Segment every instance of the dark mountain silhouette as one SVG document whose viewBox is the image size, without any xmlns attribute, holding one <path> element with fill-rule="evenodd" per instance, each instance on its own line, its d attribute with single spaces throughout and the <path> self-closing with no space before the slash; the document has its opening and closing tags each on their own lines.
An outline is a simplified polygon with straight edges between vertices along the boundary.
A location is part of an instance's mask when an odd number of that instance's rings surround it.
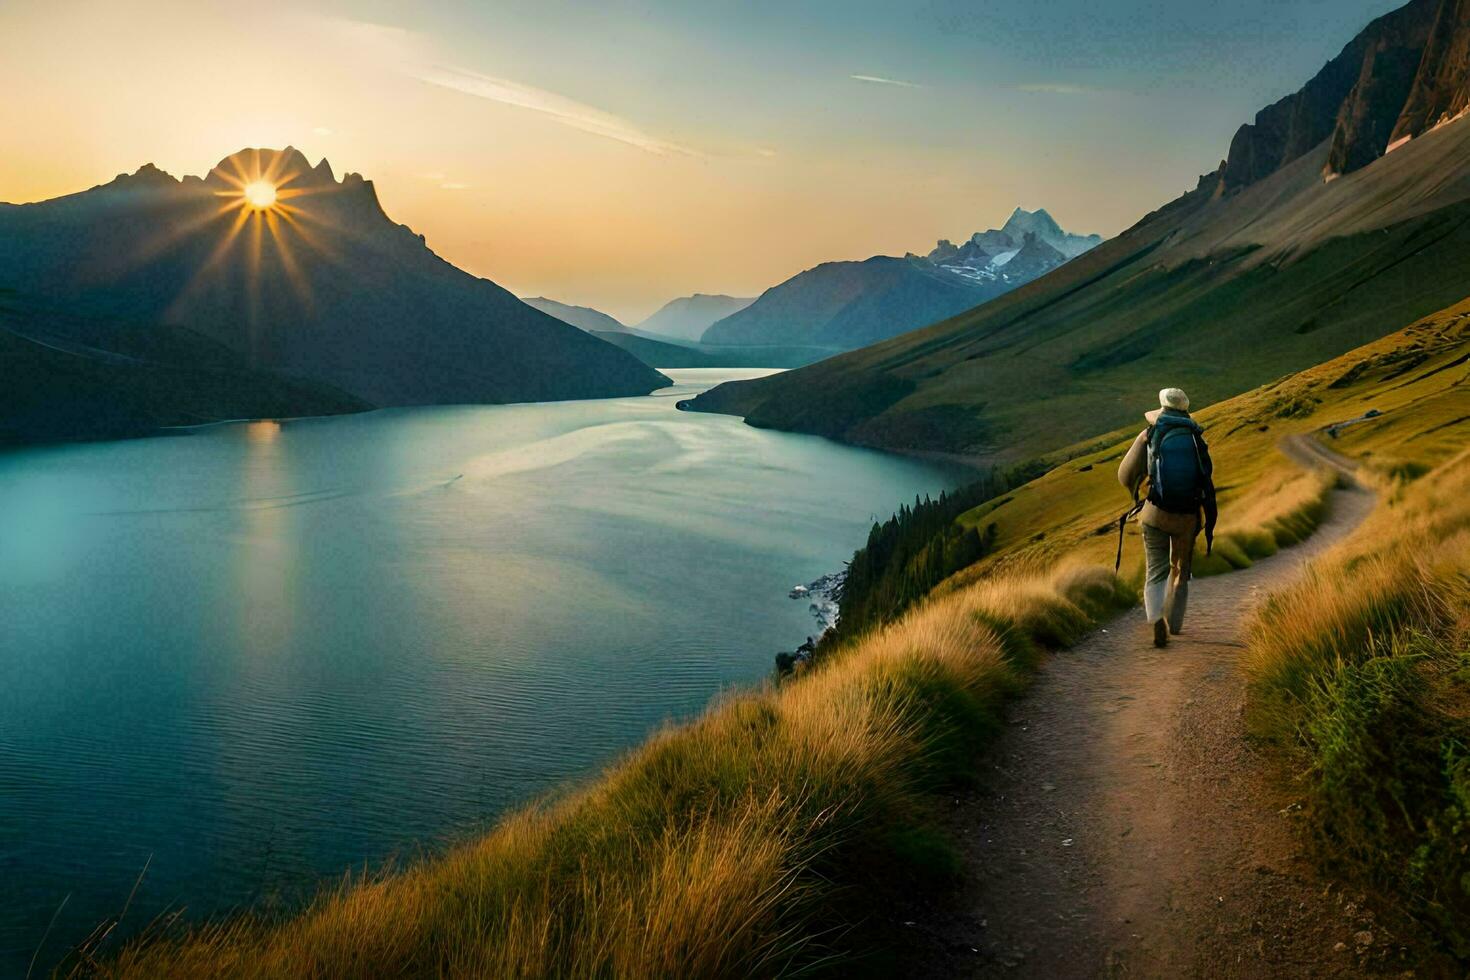
<svg viewBox="0 0 1470 980">
<path fill-rule="evenodd" d="M 372 407 L 357 398 L 326 385 L 250 368 L 242 355 L 186 328 L 83 318 L 27 303 L 8 290 L 0 292 L 0 445 L 22 443 L 143 436 L 165 427 L 254 418 L 280 418 L 353 412 Z"/>
<path fill-rule="evenodd" d="M 679 340 L 698 341 L 711 324 L 754 303 L 754 297 L 747 298 L 697 293 L 692 295 L 671 300 L 647 319 L 635 325 L 641 331 Z"/>
<path fill-rule="evenodd" d="M 1360 346 L 1470 295 L 1470 121 L 1462 117 L 1470 84 L 1466 1 L 1416 0 L 1371 24 L 1299 92 L 1262 111 L 1236 134 L 1227 159 L 1192 191 L 1145 217 L 1129 230 L 1016 291 L 947 321 L 782 376 L 721 386 L 693 400 L 694 408 L 744 415 L 751 424 L 818 433 L 863 444 L 1000 457 L 1029 457 L 1131 422 L 1150 393 L 1166 385 L 1184 386 L 1199 404 L 1210 403 Z"/>
<path fill-rule="evenodd" d="M 150 165 L 88 191 L 32 205 L 0 205 L 0 282 L 28 303 L 75 316 L 75 322 L 153 324 L 184 328 L 240 355 L 242 367 L 324 383 L 373 406 L 524 401 L 642 394 L 668 381 L 628 354 L 525 305 L 494 283 L 465 273 L 435 255 L 420 236 L 385 216 L 370 182 L 353 173 L 336 180 L 326 160 L 312 168 L 300 151 L 240 150 L 201 178 L 176 179 Z M 262 176 L 280 189 L 275 206 L 262 211 L 247 207 L 240 188 Z M 91 346 L 107 351 L 110 339 L 94 335 Z M 66 341 L 67 319 L 50 328 Z"/>
<path fill-rule="evenodd" d="M 944 239 L 926 256 L 876 256 L 863 261 L 827 262 L 771 288 L 749 306 L 713 324 L 704 334 L 704 342 L 714 344 L 799 344 L 830 352 L 844 351 L 882 340 L 971 309 L 1030 281 L 1101 242 L 1100 236 L 1069 235 L 1043 210 L 1028 212 L 1017 208 L 1003 228 L 977 233 L 960 247 Z"/>
</svg>

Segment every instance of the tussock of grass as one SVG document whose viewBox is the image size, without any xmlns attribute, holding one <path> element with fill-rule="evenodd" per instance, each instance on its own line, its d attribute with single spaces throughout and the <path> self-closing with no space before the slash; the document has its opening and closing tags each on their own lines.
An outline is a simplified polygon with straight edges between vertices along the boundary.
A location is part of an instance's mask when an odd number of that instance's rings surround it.
<svg viewBox="0 0 1470 980">
<path fill-rule="evenodd" d="M 1325 862 L 1401 898 L 1405 906 L 1433 925 L 1451 952 L 1470 960 L 1470 664 L 1470 452 L 1464 452 L 1411 484 L 1400 486 L 1354 536 L 1314 565 L 1300 582 L 1270 597 L 1252 623 L 1244 665 L 1251 679 L 1248 721 L 1253 731 L 1300 754 L 1307 768 L 1308 814 Z"/>
<path fill-rule="evenodd" d="M 1068 644 L 1133 597 L 1104 569 L 1069 567 L 1045 576 L 994 581 L 931 601 L 782 686 L 726 700 L 694 722 L 663 731 L 582 792 L 552 805 L 517 812 L 479 839 L 400 872 L 346 881 L 295 917 L 274 924 L 242 919 L 137 941 L 94 972 L 117 977 L 370 977 L 393 976 L 642 977 L 771 975 L 827 966 L 864 944 L 859 926 L 900 885 L 954 874 L 955 859 L 928 819 L 933 789 L 971 776 L 974 754 L 998 723 L 1000 701 L 1019 686 L 1037 647 Z"/>
</svg>

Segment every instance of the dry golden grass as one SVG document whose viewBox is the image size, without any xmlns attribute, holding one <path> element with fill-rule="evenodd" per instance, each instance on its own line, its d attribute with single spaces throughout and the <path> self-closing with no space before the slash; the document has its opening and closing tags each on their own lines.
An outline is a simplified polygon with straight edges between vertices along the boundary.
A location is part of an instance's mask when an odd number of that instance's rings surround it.
<svg viewBox="0 0 1470 980">
<path fill-rule="evenodd" d="M 1044 577 L 991 582 L 918 607 L 897 622 L 779 687 L 728 699 L 692 723 L 664 730 L 581 792 L 553 804 L 512 814 L 484 837 L 398 872 L 344 882 L 294 917 L 273 924 L 244 918 L 178 933 L 146 936 L 106 961 L 80 960 L 73 972 L 118 977 L 739 977 L 784 974 L 825 965 L 863 943 L 852 931 L 901 880 L 948 870 L 946 844 L 926 827 L 932 789 L 968 776 L 975 751 L 997 724 L 999 702 L 1022 682 L 1021 667 L 1035 646 L 1069 643 L 1132 597 L 1104 570 L 1069 567 Z"/>
<path fill-rule="evenodd" d="M 1371 637 L 1408 629 L 1442 631 L 1470 609 L 1470 452 L 1463 452 L 1416 483 L 1387 487 L 1383 504 L 1350 539 L 1313 564 L 1300 582 L 1272 596 L 1256 616 L 1243 665 L 1260 688 L 1299 699 L 1307 677 L 1371 648 Z"/>
<path fill-rule="evenodd" d="M 1388 896 L 1429 925 L 1448 951 L 1470 964 L 1470 662 L 1470 449 L 1416 480 L 1387 486 L 1380 507 L 1351 538 L 1316 562 L 1299 582 L 1273 595 L 1254 617 L 1243 662 L 1250 680 L 1247 719 L 1252 731 L 1290 752 L 1303 774 L 1307 821 L 1324 864 Z"/>
<path fill-rule="evenodd" d="M 1249 567 L 1254 561 L 1274 555 L 1279 549 L 1305 540 L 1326 516 L 1331 491 L 1338 481 L 1336 472 L 1323 468 L 1306 470 L 1282 460 L 1250 484 L 1247 492 L 1222 500 L 1223 517 L 1217 531 L 1211 553 L 1207 556 L 1202 538 L 1197 545 L 1194 566 L 1197 575 L 1208 575 Z"/>
</svg>

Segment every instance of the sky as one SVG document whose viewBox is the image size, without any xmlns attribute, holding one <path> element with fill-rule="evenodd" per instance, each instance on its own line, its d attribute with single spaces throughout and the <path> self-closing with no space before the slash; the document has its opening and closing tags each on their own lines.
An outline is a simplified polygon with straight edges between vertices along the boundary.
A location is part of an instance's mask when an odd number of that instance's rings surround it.
<svg viewBox="0 0 1470 980">
<path fill-rule="evenodd" d="M 1168 0 L 885 0 L 748 0 L 715 4 L 693 0 L 480 0 L 233 2 L 166 0 L 3 0 L 0 17 L 0 201 L 27 203 L 81 190 L 151 162 L 177 176 L 200 174 L 242 146 L 290 146 L 373 180 L 388 215 L 422 233 L 438 254 L 515 292 L 593 306 L 633 324 L 675 296 L 698 292 L 752 295 L 822 261 L 918 251 L 1003 223 L 1014 207 L 1047 208 L 1068 231 L 1113 235 L 1189 188 L 1224 156 L 1235 129 L 1268 103 L 1297 89 L 1371 19 L 1399 5 L 1391 0 Z"/>
</svg>

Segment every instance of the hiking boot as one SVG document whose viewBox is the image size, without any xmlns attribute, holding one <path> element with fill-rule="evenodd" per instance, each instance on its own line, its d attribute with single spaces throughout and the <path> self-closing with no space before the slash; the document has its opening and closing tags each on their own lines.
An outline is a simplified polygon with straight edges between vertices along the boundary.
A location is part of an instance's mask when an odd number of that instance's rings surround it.
<svg viewBox="0 0 1470 980">
<path fill-rule="evenodd" d="M 1167 645 L 1169 633 L 1167 623 L 1162 619 L 1153 622 L 1153 643 L 1155 647 L 1162 648 Z"/>
</svg>

